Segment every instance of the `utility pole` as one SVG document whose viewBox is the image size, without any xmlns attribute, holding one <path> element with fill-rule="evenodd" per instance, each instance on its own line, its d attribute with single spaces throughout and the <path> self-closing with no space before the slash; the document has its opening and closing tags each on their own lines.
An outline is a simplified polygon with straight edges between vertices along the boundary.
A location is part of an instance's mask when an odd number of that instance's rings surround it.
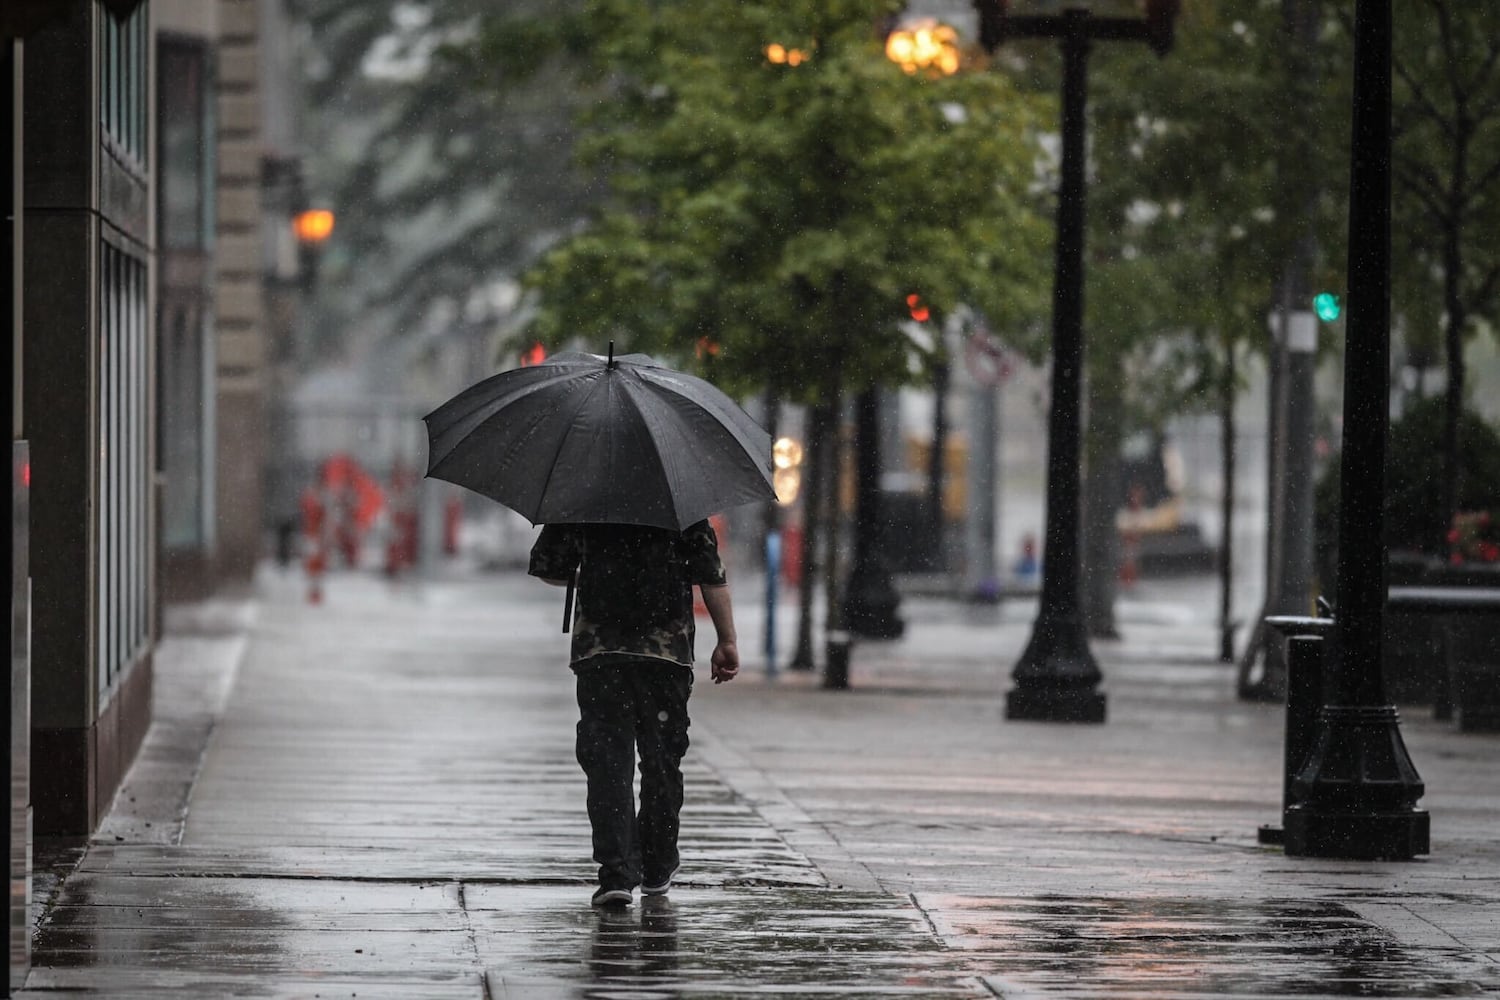
<svg viewBox="0 0 1500 1000">
<path fill-rule="evenodd" d="M 1312 125 L 1289 128 L 1282 184 L 1285 209 L 1279 214 L 1301 220 L 1281 276 L 1269 325 L 1272 338 L 1269 448 L 1268 533 L 1265 603 L 1240 664 L 1238 689 L 1242 699 L 1279 701 L 1286 697 L 1286 664 L 1283 647 L 1262 624 L 1267 615 L 1307 615 L 1312 613 L 1314 568 L 1314 500 L 1313 479 L 1315 432 L 1314 382 L 1318 325 L 1312 309 L 1312 274 L 1318 246 L 1309 225 L 1317 190 L 1303 190 L 1300 167 L 1314 159 Z M 1314 0 L 1283 0 L 1282 9 L 1289 83 L 1285 104 L 1289 110 L 1307 104 L 1316 88 L 1312 51 L 1316 42 L 1320 5 Z M 1265 664 L 1259 683 L 1250 680 L 1257 659 Z"/>
</svg>

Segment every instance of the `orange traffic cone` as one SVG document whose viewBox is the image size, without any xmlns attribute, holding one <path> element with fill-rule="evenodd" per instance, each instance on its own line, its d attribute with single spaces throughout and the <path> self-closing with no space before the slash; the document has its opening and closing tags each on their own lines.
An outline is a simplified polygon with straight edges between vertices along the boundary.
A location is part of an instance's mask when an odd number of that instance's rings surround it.
<svg viewBox="0 0 1500 1000">
<path fill-rule="evenodd" d="M 309 580 L 308 603 L 314 605 L 321 604 L 323 600 L 322 578 L 325 565 L 325 558 L 321 549 L 312 553 L 305 562 Z"/>
</svg>

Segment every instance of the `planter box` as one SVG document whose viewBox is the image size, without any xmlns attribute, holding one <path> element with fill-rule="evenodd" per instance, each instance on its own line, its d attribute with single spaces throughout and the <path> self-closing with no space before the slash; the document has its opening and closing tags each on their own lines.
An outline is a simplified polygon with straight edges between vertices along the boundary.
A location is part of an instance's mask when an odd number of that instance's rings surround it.
<svg viewBox="0 0 1500 1000">
<path fill-rule="evenodd" d="M 1382 648 L 1385 690 L 1390 700 L 1398 705 L 1430 705 L 1444 700 L 1448 681 L 1444 674 L 1444 629 L 1442 620 L 1426 612 L 1410 612 L 1389 608 L 1386 613 Z M 1423 585 L 1427 574 L 1436 563 L 1421 554 L 1393 552 L 1388 561 L 1387 584 L 1392 587 Z"/>
<path fill-rule="evenodd" d="M 1446 658 L 1452 677 L 1454 701 L 1459 714 L 1460 728 L 1467 731 L 1500 731 L 1500 613 L 1472 613 L 1446 616 L 1441 620 L 1446 639 Z M 1500 565 L 1484 564 L 1449 565 L 1435 564 L 1422 579 L 1422 586 L 1500 589 Z"/>
</svg>

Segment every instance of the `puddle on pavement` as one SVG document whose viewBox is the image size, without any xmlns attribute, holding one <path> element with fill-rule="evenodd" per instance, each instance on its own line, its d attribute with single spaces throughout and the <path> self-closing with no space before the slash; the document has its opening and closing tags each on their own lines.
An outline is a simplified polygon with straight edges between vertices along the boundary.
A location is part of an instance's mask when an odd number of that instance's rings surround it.
<svg viewBox="0 0 1500 1000">
<path fill-rule="evenodd" d="M 1003 993 L 1005 983 L 1044 993 L 1068 983 L 1065 991 L 1092 995 L 1124 992 L 1142 995 L 1369 997 L 1439 997 L 1487 995 L 1500 987 L 1500 970 L 1484 957 L 1461 948 L 1410 950 L 1344 905 L 1331 901 L 1194 899 L 1163 897 L 1091 899 L 1073 897 L 993 898 L 921 896 L 919 900 L 950 947 L 964 950 Z"/>
<path fill-rule="evenodd" d="M 801 887 L 682 886 L 665 899 L 640 899 L 628 909 L 598 910 L 588 906 L 589 885 L 397 882 L 80 874 L 70 880 L 39 934 L 30 991 L 100 991 L 112 997 L 323 996 L 458 998 L 567 998 L 796 997 L 1174 996 L 1433 997 L 1481 995 L 1500 986 L 1494 964 L 1459 947 L 1407 949 L 1347 906 L 1335 901 L 1241 900 L 1139 896 L 1130 898 L 906 896 Z"/>
<path fill-rule="evenodd" d="M 973 972 L 955 967 L 919 911 L 906 897 L 829 890 L 773 889 L 686 889 L 664 899 L 639 899 L 635 906 L 611 910 L 580 910 L 576 905 L 559 907 L 558 894 L 496 887 L 488 896 L 468 899 L 480 954 L 488 971 L 491 994 L 498 997 L 565 996 L 592 998 L 726 998 L 765 994 L 780 997 L 989 997 Z"/>
</svg>

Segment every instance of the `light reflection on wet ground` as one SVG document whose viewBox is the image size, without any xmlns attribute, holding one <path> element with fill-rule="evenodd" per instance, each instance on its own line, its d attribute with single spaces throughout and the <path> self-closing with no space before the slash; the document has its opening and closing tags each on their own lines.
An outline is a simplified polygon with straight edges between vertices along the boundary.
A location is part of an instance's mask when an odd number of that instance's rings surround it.
<svg viewBox="0 0 1500 1000">
<path fill-rule="evenodd" d="M 1431 951 L 1410 953 L 1381 929 L 1338 902 L 1277 899 L 1242 900 L 1160 897 L 1101 899 L 1044 896 L 1030 899 L 918 896 L 948 946 L 967 952 L 997 990 L 1008 997 L 1019 987 L 1028 993 L 1099 996 L 1447 997 L 1489 995 L 1500 988 L 1500 972 L 1491 961 L 1454 944 L 1438 966 Z"/>
<path fill-rule="evenodd" d="M 918 896 L 794 887 L 677 889 L 671 897 L 606 911 L 588 907 L 586 885 L 428 884 L 250 878 L 95 876 L 71 879 L 37 939 L 37 967 L 23 996 L 368 997 L 579 998 L 887 997 L 1084 996 L 1259 997 L 1438 997 L 1493 995 L 1500 987 L 1494 963 L 1455 946 L 1435 964 L 1430 948 L 1414 954 L 1340 902 L 1284 900 L 1237 901 L 1147 896 L 1130 898 Z"/>
<path fill-rule="evenodd" d="M 669 901 L 602 914 L 591 909 L 581 778 L 572 759 L 572 691 L 556 677 L 555 636 L 530 623 L 533 606 L 498 600 L 465 612 L 370 599 L 341 610 L 336 593 L 323 608 L 273 607 L 259 627 L 194 792 L 182 842 L 145 837 L 143 821 L 97 841 L 47 911 L 26 996 L 115 998 L 332 997 L 493 1000 L 782 997 L 1416 997 L 1500 994 L 1500 942 L 1485 903 L 1496 898 L 1487 756 L 1437 731 L 1416 731 L 1436 748 L 1476 755 L 1464 773 L 1429 783 L 1449 838 L 1433 861 L 1401 869 L 1292 861 L 1247 843 L 1279 793 L 1274 712 L 1191 709 L 1225 697 L 1216 667 L 1111 668 L 1112 724 L 1090 734 L 997 724 L 1001 666 L 991 642 L 947 633 L 936 665 L 872 651 L 859 669 L 890 684 L 841 698 L 754 681 L 698 698 L 684 827 L 685 880 Z M 921 635 L 910 656 L 932 657 L 935 647 Z"/>
</svg>

